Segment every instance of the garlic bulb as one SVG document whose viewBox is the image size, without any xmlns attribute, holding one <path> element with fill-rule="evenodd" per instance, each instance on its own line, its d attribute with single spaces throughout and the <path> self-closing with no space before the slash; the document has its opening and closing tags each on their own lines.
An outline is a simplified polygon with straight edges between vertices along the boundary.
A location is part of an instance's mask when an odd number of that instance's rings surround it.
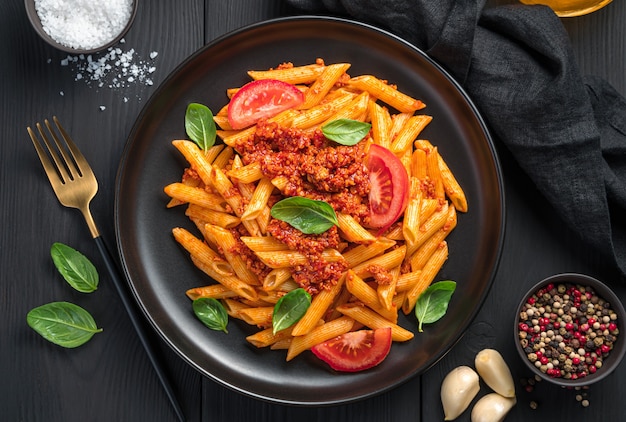
<svg viewBox="0 0 626 422">
<path fill-rule="evenodd" d="M 450 421 L 455 419 L 462 414 L 469 405 L 480 389 L 478 374 L 471 368 L 467 366 L 460 366 L 449 372 L 444 379 L 441 386 L 441 399 L 444 411 L 445 421 Z"/>
<path fill-rule="evenodd" d="M 484 349 L 478 353 L 475 359 L 475 366 L 478 373 L 487 385 L 494 391 L 502 396 L 510 398 L 515 396 L 515 391 L 513 379 L 509 368 L 501 355 L 498 351 L 491 349 Z"/>
<path fill-rule="evenodd" d="M 510 398 L 504 397 L 497 393 L 489 393 L 481 398 L 474 406 L 471 413 L 471 422 L 502 422 L 509 411 L 516 403 L 516 398 L 514 397 Z"/>
</svg>

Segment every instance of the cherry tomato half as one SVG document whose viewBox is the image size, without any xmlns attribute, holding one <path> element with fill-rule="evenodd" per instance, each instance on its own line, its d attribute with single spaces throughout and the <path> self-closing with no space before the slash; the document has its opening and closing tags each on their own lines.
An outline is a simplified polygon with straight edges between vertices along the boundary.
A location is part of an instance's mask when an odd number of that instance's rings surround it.
<svg viewBox="0 0 626 422">
<path fill-rule="evenodd" d="M 231 100 L 228 107 L 228 119 L 232 128 L 236 130 L 245 128 L 254 124 L 261 118 L 270 118 L 285 110 L 300 105 L 304 100 L 303 94 L 296 86 L 282 81 L 269 79 L 270 80 L 259 80 L 251 82 L 241 87 Z"/>
<path fill-rule="evenodd" d="M 405 209 L 408 201 L 409 187 L 409 181 L 407 172 L 402 163 L 391 151 L 379 145 L 371 144 L 369 152 L 367 166 L 369 171 L 370 189 L 369 198 L 370 226 L 374 228 L 380 228 L 380 234 L 386 230 L 401 216 Z"/>
<path fill-rule="evenodd" d="M 312 352 L 319 358 L 330 365 L 334 369 L 338 371 L 349 372 L 355 372 L 367 369 L 375 366 L 382 362 L 388 354 L 392 343 L 391 330 L 390 326 L 373 330 L 360 330 L 344 334 L 324 342 L 312 347 Z"/>
</svg>

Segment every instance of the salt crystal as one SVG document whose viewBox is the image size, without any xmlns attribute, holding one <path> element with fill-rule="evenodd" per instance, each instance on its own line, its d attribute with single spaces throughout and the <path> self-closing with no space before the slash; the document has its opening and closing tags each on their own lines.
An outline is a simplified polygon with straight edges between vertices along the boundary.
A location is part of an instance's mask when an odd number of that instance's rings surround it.
<svg viewBox="0 0 626 422">
<path fill-rule="evenodd" d="M 35 0 L 35 8 L 39 16 L 44 31 L 59 43 L 68 47 L 79 49 L 91 49 L 100 47 L 111 41 L 122 32 L 131 17 L 133 5 L 133 0 L 109 0 L 103 1 L 81 0 Z"/>
<path fill-rule="evenodd" d="M 64 91 L 60 91 L 60 95 L 63 96 L 64 96 Z"/>
<path fill-rule="evenodd" d="M 107 108 L 103 105 L 102 105 L 98 107 L 100 108 L 99 109 L 102 111 L 103 111 Z"/>
<path fill-rule="evenodd" d="M 158 56 L 158 52 L 154 51 L 150 53 L 150 58 L 153 59 L 157 57 Z"/>
</svg>

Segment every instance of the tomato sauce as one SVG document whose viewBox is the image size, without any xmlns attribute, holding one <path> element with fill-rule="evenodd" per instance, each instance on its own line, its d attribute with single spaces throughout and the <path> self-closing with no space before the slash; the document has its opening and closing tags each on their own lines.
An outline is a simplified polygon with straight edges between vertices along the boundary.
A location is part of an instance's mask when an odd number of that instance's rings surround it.
<svg viewBox="0 0 626 422">
<path fill-rule="evenodd" d="M 368 169 L 365 164 L 366 154 L 363 143 L 352 146 L 332 145 L 319 130 L 309 134 L 299 129 L 288 128 L 261 120 L 257 125 L 255 135 L 235 146 L 245 165 L 255 162 L 260 163 L 262 172 L 267 178 L 285 177 L 287 182 L 281 193 L 285 196 L 299 196 L 325 201 L 333 207 L 335 211 L 351 215 L 359 222 L 366 223 L 369 216 L 368 194 L 370 186 Z M 268 228 L 268 233 L 288 245 L 290 249 L 299 251 L 309 258 L 308 264 L 295 266 L 293 270 L 293 279 L 310 293 L 314 294 L 335 284 L 347 268 L 343 262 L 326 262 L 321 255 L 323 250 L 329 248 L 338 248 L 340 240 L 337 227 L 333 227 L 324 233 L 317 235 L 304 234 L 287 223 L 272 218 Z"/>
</svg>

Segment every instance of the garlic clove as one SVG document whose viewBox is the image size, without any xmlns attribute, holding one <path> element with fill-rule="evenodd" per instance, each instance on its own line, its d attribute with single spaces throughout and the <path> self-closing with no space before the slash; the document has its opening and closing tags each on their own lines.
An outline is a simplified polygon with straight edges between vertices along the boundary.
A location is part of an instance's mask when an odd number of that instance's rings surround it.
<svg viewBox="0 0 626 422">
<path fill-rule="evenodd" d="M 489 393 L 478 400 L 474 406 L 471 413 L 471 422 L 502 422 L 510 410 L 516 403 L 516 398 L 514 397 L 510 398 L 504 397 L 497 393 Z"/>
<path fill-rule="evenodd" d="M 450 421 L 455 419 L 462 414 L 469 405 L 480 389 L 479 382 L 479 376 L 473 369 L 467 366 L 459 366 L 448 373 L 444 379 L 441 386 L 441 399 L 444 411 L 445 421 Z"/>
<path fill-rule="evenodd" d="M 478 353 L 475 359 L 475 366 L 478 373 L 487 385 L 494 391 L 505 397 L 511 398 L 515 396 L 515 389 L 513 379 L 509 368 L 500 353 L 493 349 L 484 349 Z"/>
</svg>

